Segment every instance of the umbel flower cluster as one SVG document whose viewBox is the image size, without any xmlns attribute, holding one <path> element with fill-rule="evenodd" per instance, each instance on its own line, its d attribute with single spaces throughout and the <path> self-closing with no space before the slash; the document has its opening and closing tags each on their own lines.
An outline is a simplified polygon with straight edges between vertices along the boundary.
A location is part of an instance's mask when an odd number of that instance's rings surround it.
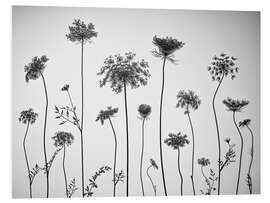
<svg viewBox="0 0 270 203">
<path fill-rule="evenodd" d="M 45 63 L 49 60 L 46 55 L 42 55 L 44 56 L 38 57 L 36 56 L 32 58 L 32 61 L 27 65 L 25 65 L 24 70 L 26 73 L 25 78 L 26 82 L 29 82 L 30 78 L 31 80 L 35 80 L 38 79 L 43 72 L 46 67 Z"/>
<path fill-rule="evenodd" d="M 200 104 L 201 104 L 201 100 L 199 99 L 198 95 L 195 94 L 194 91 L 188 90 L 190 91 L 186 91 L 182 90 L 178 92 L 177 97 L 177 102 L 176 107 L 179 108 L 177 107 L 185 108 L 185 113 L 189 113 L 189 108 L 192 108 L 193 110 L 197 110 Z"/>
<path fill-rule="evenodd" d="M 201 157 L 203 158 L 198 159 L 198 164 L 202 166 L 206 166 L 210 165 L 210 160 L 207 158 Z"/>
<path fill-rule="evenodd" d="M 231 79 L 233 79 L 236 77 L 236 73 L 240 72 L 239 71 L 239 67 L 236 67 L 235 62 L 238 59 L 232 56 L 229 56 L 223 53 L 222 53 L 218 56 L 214 56 L 212 62 L 210 66 L 208 66 L 208 71 L 209 71 L 213 81 L 220 81 L 224 78 L 223 77 L 231 76 Z"/>
<path fill-rule="evenodd" d="M 104 62 L 104 65 L 98 73 L 98 75 L 103 75 L 104 73 L 105 77 L 101 80 L 100 81 L 100 87 L 102 87 L 109 83 L 114 92 L 118 93 L 122 92 L 122 89 L 126 86 L 130 86 L 133 90 L 133 88 L 137 88 L 141 85 L 145 86 L 146 84 L 147 86 L 147 80 L 150 76 L 149 69 L 148 71 L 149 66 L 147 62 L 144 60 L 136 61 L 135 58 L 136 54 L 135 54 L 131 52 L 127 52 L 124 57 L 119 54 L 106 58 Z"/>
<path fill-rule="evenodd" d="M 38 114 L 34 112 L 35 111 L 31 108 L 27 109 L 29 110 L 25 110 L 21 112 L 19 117 L 19 121 L 25 124 L 29 123 L 31 124 L 35 123 L 36 120 L 38 116 Z"/>
<path fill-rule="evenodd" d="M 177 149 L 180 147 L 184 147 L 185 145 L 190 143 L 191 142 L 187 139 L 187 135 L 185 133 L 183 136 L 181 132 L 176 133 L 178 134 L 170 133 L 169 133 L 168 137 L 170 138 L 166 138 L 164 142 L 165 143 L 169 146 L 170 146 L 174 149 L 176 150 Z"/>
<path fill-rule="evenodd" d="M 150 105 L 145 104 L 140 104 L 142 105 L 139 105 L 138 109 L 139 115 L 142 116 L 140 117 L 144 119 L 146 118 L 150 115 L 152 110 Z"/>
<path fill-rule="evenodd" d="M 152 53 L 154 56 L 159 58 L 164 59 L 165 58 L 174 63 L 175 62 L 173 53 L 177 50 L 181 49 L 181 48 L 186 44 L 181 41 L 178 41 L 178 40 L 171 37 L 161 38 L 154 36 L 153 39 L 153 43 L 156 47 L 157 45 L 158 50 L 153 50 Z"/>
<path fill-rule="evenodd" d="M 63 147 L 64 145 L 68 146 L 72 144 L 74 140 L 74 136 L 70 133 L 68 132 L 60 131 L 55 133 L 55 137 L 54 135 L 52 138 L 54 141 L 54 145 L 57 147 Z"/>
<path fill-rule="evenodd" d="M 223 102 L 227 108 L 228 111 L 237 112 L 241 112 L 241 110 L 249 104 L 249 101 L 245 100 L 241 100 L 229 98 L 225 99 L 227 100 L 223 100 Z"/>
<path fill-rule="evenodd" d="M 109 119 L 109 118 L 114 116 L 118 111 L 118 108 L 113 108 L 110 106 L 105 110 L 101 110 L 98 115 L 95 121 L 99 121 L 99 119 L 102 125 L 103 125 L 105 120 Z"/>
</svg>

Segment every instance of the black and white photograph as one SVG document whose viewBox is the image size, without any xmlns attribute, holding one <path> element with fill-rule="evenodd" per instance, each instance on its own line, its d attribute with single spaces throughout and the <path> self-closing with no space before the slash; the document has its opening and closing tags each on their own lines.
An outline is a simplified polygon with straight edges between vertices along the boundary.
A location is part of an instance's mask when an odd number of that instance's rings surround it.
<svg viewBox="0 0 270 203">
<path fill-rule="evenodd" d="M 78 7 L 26 6 L 12 6 L 12 69 L 11 73 L 12 85 L 11 121 L 12 135 L 12 198 L 77 198 L 149 196 L 250 195 L 261 194 L 261 166 L 260 71 L 260 11 L 200 10 Z"/>
</svg>

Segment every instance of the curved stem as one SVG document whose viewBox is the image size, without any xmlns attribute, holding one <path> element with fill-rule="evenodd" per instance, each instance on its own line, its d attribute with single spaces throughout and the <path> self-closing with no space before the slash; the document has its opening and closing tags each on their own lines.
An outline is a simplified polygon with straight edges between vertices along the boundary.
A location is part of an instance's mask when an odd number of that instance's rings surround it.
<svg viewBox="0 0 270 203">
<path fill-rule="evenodd" d="M 166 56 L 165 56 L 163 61 L 162 76 L 162 84 L 160 100 L 160 108 L 159 125 L 159 135 L 160 149 L 160 153 L 161 167 L 162 177 L 164 190 L 165 196 L 167 196 L 167 192 L 165 178 L 163 162 L 162 147 L 162 110 L 163 96 L 164 90 L 165 74 L 165 68 Z"/>
<path fill-rule="evenodd" d="M 220 136 L 218 123 L 217 116 L 215 108 L 215 101 L 217 93 L 224 78 L 224 72 L 220 81 L 216 89 L 213 97 L 212 104 L 215 120 L 217 134 L 218 140 L 218 196 L 220 193 L 220 179 L 221 171 L 220 169 L 221 165 L 220 167 L 221 159 L 221 153 Z"/>
<path fill-rule="evenodd" d="M 65 156 L 66 152 L 66 148 L 64 143 L 63 150 L 63 157 L 62 164 L 64 176 L 65 184 L 66 193 L 66 197 L 68 197 L 68 191 L 67 180 L 65 166 L 65 158 L 66 154 Z"/>
<path fill-rule="evenodd" d="M 45 79 L 42 73 L 40 71 L 40 75 L 41 74 L 44 87 L 46 100 L 45 111 L 44 127 L 43 130 L 43 146 L 45 162 L 46 178 L 46 196 L 48 199 L 49 195 L 49 174 L 48 165 L 46 149 L 46 133 L 47 119 L 48 103 L 48 95 L 46 86 Z"/>
<path fill-rule="evenodd" d="M 25 144 L 28 131 L 29 127 L 29 123 L 30 124 L 28 120 L 26 131 L 25 134 L 23 141 L 23 146 L 25 158 L 28 172 L 29 186 L 30 192 L 29 190 L 30 194 L 30 198 L 32 198 L 32 185 L 30 175 L 30 170 L 29 163 L 27 155 L 26 148 Z"/>
<path fill-rule="evenodd" d="M 238 194 L 239 183 L 240 179 L 241 171 L 242 158 L 243 146 L 243 139 L 239 128 L 236 122 L 235 117 L 235 112 L 233 112 L 233 120 L 239 134 L 241 143 L 240 148 L 241 146 L 240 150 L 239 167 L 238 174 L 237 183 L 236 190 L 236 194 Z"/>
<path fill-rule="evenodd" d="M 84 197 L 84 154 L 83 133 L 83 127 L 84 109 L 84 83 L 83 66 L 83 49 L 84 41 L 82 38 L 81 47 L 81 127 L 80 125 L 81 131 L 80 129 L 81 137 L 81 165 L 82 187 L 82 197 Z"/>
<path fill-rule="evenodd" d="M 114 136 L 115 147 L 114 150 L 114 160 L 113 175 L 113 182 L 114 184 L 113 193 L 114 198 L 116 194 L 116 184 L 117 184 L 115 179 L 116 177 L 116 165 L 117 149 L 117 139 L 115 131 L 111 120 L 109 116 L 109 120 Z"/>
<path fill-rule="evenodd" d="M 126 84 L 124 81 L 124 91 L 125 107 L 126 123 L 126 139 L 127 143 L 126 148 L 127 146 L 127 152 L 126 150 L 127 155 L 125 156 L 127 156 L 126 171 L 127 175 L 126 182 L 126 196 L 130 195 L 129 194 L 129 143 L 128 126 L 128 116 L 127 107 L 128 109 L 127 104 L 127 97 L 126 88 Z"/>
<path fill-rule="evenodd" d="M 248 171 L 248 174 L 250 178 L 250 182 L 251 186 L 250 184 L 249 189 L 250 194 L 252 194 L 252 181 L 250 173 L 251 173 L 251 169 L 253 161 L 254 153 L 254 137 L 253 133 L 251 129 L 248 125 L 246 125 L 248 129 L 250 132 L 252 140 L 251 154 L 251 158 Z"/>
<path fill-rule="evenodd" d="M 143 183 L 142 170 L 143 157 L 144 149 L 144 130 L 145 118 L 143 118 L 142 125 L 142 147 L 141 151 L 140 166 L 140 177 L 142 192 L 143 197 L 144 195 L 144 187 Z"/>
<path fill-rule="evenodd" d="M 187 113 L 191 129 L 192 133 L 192 169 L 191 178 L 193 191 L 193 195 L 197 194 L 195 193 L 194 178 L 193 180 L 194 174 L 194 155 L 195 145 L 194 132 L 192 123 L 189 112 L 188 112 L 188 108 L 187 111 L 188 113 Z"/>
<path fill-rule="evenodd" d="M 180 176 L 181 182 L 181 197 L 183 194 L 183 178 L 180 167 L 180 149 L 178 146 L 178 171 Z"/>
<path fill-rule="evenodd" d="M 203 166 L 201 166 L 201 172 L 203 176 L 205 179 L 206 180 L 208 180 L 204 173 L 203 168 Z"/>
<path fill-rule="evenodd" d="M 149 173 L 149 169 L 153 166 L 151 165 L 147 168 L 146 173 L 151 183 L 155 196 L 156 196 L 156 186 L 155 186 L 151 177 Z"/>
</svg>

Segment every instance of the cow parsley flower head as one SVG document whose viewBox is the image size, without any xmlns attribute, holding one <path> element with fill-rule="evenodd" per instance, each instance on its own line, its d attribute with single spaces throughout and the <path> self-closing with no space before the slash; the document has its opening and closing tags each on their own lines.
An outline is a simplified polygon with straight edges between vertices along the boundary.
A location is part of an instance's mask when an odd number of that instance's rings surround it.
<svg viewBox="0 0 270 203">
<path fill-rule="evenodd" d="M 245 100 L 243 100 L 233 99 L 228 97 L 227 99 L 223 100 L 223 104 L 226 106 L 228 111 L 237 112 L 241 112 L 241 110 L 249 104 L 249 101 Z"/>
<path fill-rule="evenodd" d="M 207 158 L 201 157 L 203 158 L 199 158 L 198 160 L 198 164 L 202 166 L 206 166 L 210 165 L 210 160 Z"/>
<path fill-rule="evenodd" d="M 164 143 L 168 145 L 169 146 L 170 146 L 175 150 L 179 148 L 180 147 L 184 147 L 185 145 L 190 143 L 191 142 L 187 139 L 187 135 L 185 134 L 181 135 L 183 134 L 180 132 L 176 134 L 172 133 L 169 133 L 168 138 L 165 139 Z"/>
<path fill-rule="evenodd" d="M 38 114 L 34 112 L 32 108 L 27 109 L 29 110 L 25 110 L 21 112 L 19 118 L 18 118 L 20 123 L 21 121 L 24 124 L 30 123 L 31 124 L 35 123 L 36 120 L 38 116 Z"/>
<path fill-rule="evenodd" d="M 236 77 L 236 75 L 239 71 L 239 67 L 237 67 L 235 63 L 237 59 L 238 58 L 236 58 L 232 56 L 228 56 L 227 54 L 222 53 L 218 56 L 214 56 L 211 63 L 207 68 L 210 73 L 211 76 L 213 81 L 217 81 L 219 82 L 224 77 L 230 76 L 232 80 Z"/>
<path fill-rule="evenodd" d="M 74 136 L 70 133 L 69 132 L 59 131 L 60 132 L 56 132 L 54 137 L 53 135 L 52 139 L 54 140 L 54 146 L 59 147 L 63 147 L 64 145 L 68 146 L 72 144 L 74 140 Z"/>
<path fill-rule="evenodd" d="M 46 62 L 49 60 L 46 55 L 44 55 L 40 57 L 37 56 L 33 57 L 31 62 L 24 66 L 24 70 L 26 73 L 25 78 L 26 82 L 29 82 L 29 80 L 34 80 L 38 79 L 43 72 L 46 66 Z"/>
<path fill-rule="evenodd" d="M 66 34 L 67 39 L 73 42 L 82 42 L 83 40 L 83 43 L 90 42 L 93 37 L 97 37 L 97 32 L 95 31 L 95 27 L 92 23 L 86 24 L 82 21 L 79 19 L 75 19 L 71 26 L 69 26 L 69 32 L 70 33 Z"/>
<path fill-rule="evenodd" d="M 139 105 L 138 109 L 139 115 L 140 113 L 141 118 L 145 119 L 146 118 L 150 115 L 152 110 L 150 105 L 144 104 L 140 104 L 142 105 Z"/>
<path fill-rule="evenodd" d="M 153 43 L 156 47 L 157 45 L 158 50 L 153 50 L 152 53 L 155 57 L 158 57 L 163 59 L 165 56 L 169 61 L 174 62 L 175 62 L 173 54 L 175 51 L 180 49 L 186 44 L 177 40 L 171 37 L 160 38 L 156 36 L 154 36 L 153 39 Z"/>
<path fill-rule="evenodd" d="M 103 126 L 105 120 L 111 118 L 109 117 L 113 117 L 118 111 L 118 108 L 113 108 L 110 106 L 105 110 L 101 110 L 98 115 L 95 121 L 100 121 Z"/>
</svg>

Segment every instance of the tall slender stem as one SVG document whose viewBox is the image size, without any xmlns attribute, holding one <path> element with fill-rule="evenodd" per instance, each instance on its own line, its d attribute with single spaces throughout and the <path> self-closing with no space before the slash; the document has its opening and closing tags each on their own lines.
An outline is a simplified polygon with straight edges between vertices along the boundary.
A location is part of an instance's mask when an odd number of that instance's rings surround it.
<svg viewBox="0 0 270 203">
<path fill-rule="evenodd" d="M 140 178 L 142 191 L 143 197 L 145 193 L 144 192 L 144 187 L 143 183 L 142 170 L 143 159 L 144 149 L 144 130 L 145 118 L 143 118 L 142 123 L 142 146 L 141 151 L 140 166 Z"/>
<path fill-rule="evenodd" d="M 162 76 L 162 84 L 160 100 L 160 108 L 159 125 L 159 136 L 160 148 L 160 152 L 161 168 L 162 176 L 164 191 L 166 197 L 167 195 L 167 191 L 165 179 L 164 168 L 163 163 L 162 146 L 162 112 L 163 96 L 164 91 L 165 75 L 165 70 L 166 56 L 165 56 L 163 61 Z"/>
<path fill-rule="evenodd" d="M 240 146 L 241 147 L 240 150 L 239 165 L 238 175 L 237 182 L 236 190 L 236 194 L 238 194 L 239 183 L 240 179 L 241 171 L 242 158 L 243 146 L 243 139 L 239 128 L 236 122 L 235 117 L 235 110 L 233 113 L 233 120 L 239 134 L 241 143 Z"/>
<path fill-rule="evenodd" d="M 81 165 L 82 187 L 82 197 L 84 197 L 84 150 L 83 145 L 84 147 L 83 140 L 83 127 L 84 109 L 84 83 L 83 60 L 83 50 L 84 40 L 82 37 L 81 48 L 81 124 L 80 128 L 81 136 Z"/>
<path fill-rule="evenodd" d="M 180 167 L 180 147 L 178 147 L 178 171 L 180 176 L 181 182 L 181 197 L 183 194 L 183 178 Z"/>
<path fill-rule="evenodd" d="M 30 122 L 28 121 L 26 130 L 25 135 L 23 141 L 23 146 L 25 158 L 28 172 L 29 186 L 30 198 L 32 198 L 32 185 L 30 177 L 30 170 L 29 163 L 27 155 L 26 148 L 25 144 L 28 131 Z"/>
<path fill-rule="evenodd" d="M 49 174 L 48 165 L 46 149 L 46 133 L 47 119 L 48 103 L 48 96 L 47 89 L 45 81 L 45 79 L 42 73 L 40 71 L 40 75 L 41 74 L 44 87 L 46 100 L 45 111 L 44 125 L 43 132 L 43 146 L 45 162 L 44 166 L 45 164 L 46 176 L 46 196 L 48 199 L 49 195 Z"/>
<path fill-rule="evenodd" d="M 129 142 L 128 127 L 128 116 L 127 107 L 128 109 L 127 104 L 127 97 L 126 88 L 126 84 L 124 81 L 124 91 L 125 107 L 126 123 L 126 139 L 127 143 L 126 148 L 127 146 L 127 152 L 126 150 L 127 155 L 125 156 L 127 156 L 126 171 L 127 175 L 126 182 L 126 196 L 130 195 L 129 194 Z"/>
<path fill-rule="evenodd" d="M 116 179 L 115 181 L 116 175 L 116 165 L 117 149 L 117 139 L 115 131 L 111 120 L 109 116 L 109 120 L 114 136 L 114 141 L 115 145 L 114 150 L 114 160 L 113 175 L 113 182 L 114 184 L 113 193 L 114 198 L 116 194 L 116 181 L 115 183 Z"/>
<path fill-rule="evenodd" d="M 251 153 L 251 158 L 248 171 L 248 175 L 250 179 L 250 183 L 249 190 L 250 194 L 252 194 L 252 181 L 250 173 L 251 173 L 251 169 L 253 161 L 254 153 L 254 137 L 253 133 L 251 129 L 247 124 L 246 126 L 250 132 L 252 140 Z"/>
<path fill-rule="evenodd" d="M 193 180 L 194 174 L 194 157 L 195 143 L 194 132 L 192 123 L 188 109 L 187 108 L 187 113 L 191 129 L 192 133 L 192 169 L 191 178 L 193 191 L 193 195 L 197 194 L 195 193 L 194 178 Z"/>
<path fill-rule="evenodd" d="M 153 165 L 151 165 L 147 168 L 146 173 L 151 183 L 155 196 L 156 196 L 156 186 L 155 186 L 151 177 L 149 173 L 149 171 L 152 166 Z"/>
<path fill-rule="evenodd" d="M 217 93 L 224 78 L 224 72 L 220 81 L 216 89 L 213 97 L 212 104 L 215 120 L 217 134 L 218 140 L 218 196 L 220 193 L 220 179 L 221 171 L 220 169 L 221 165 L 220 167 L 221 159 L 221 150 L 220 139 L 220 135 L 218 123 L 217 116 L 215 108 L 215 101 Z"/>
<path fill-rule="evenodd" d="M 65 184 L 66 193 L 66 197 L 68 197 L 68 192 L 67 179 L 65 167 L 65 158 L 66 154 L 65 156 L 66 152 L 66 148 L 64 143 L 63 150 L 63 157 L 62 164 L 64 176 Z"/>
</svg>

